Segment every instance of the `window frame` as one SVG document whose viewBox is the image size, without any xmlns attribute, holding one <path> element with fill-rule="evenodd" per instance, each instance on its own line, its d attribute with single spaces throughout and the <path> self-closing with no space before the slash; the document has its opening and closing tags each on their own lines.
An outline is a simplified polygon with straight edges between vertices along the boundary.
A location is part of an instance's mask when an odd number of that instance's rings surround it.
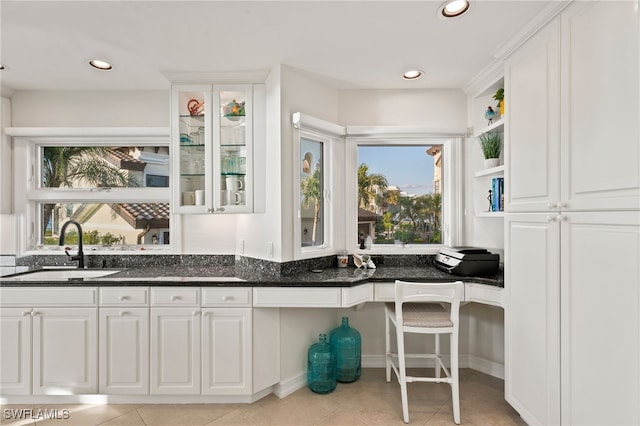
<svg viewBox="0 0 640 426">
<path fill-rule="evenodd" d="M 340 190 L 335 186 L 341 181 L 342 167 L 340 158 L 343 151 L 345 128 L 335 124 L 300 113 L 293 113 L 292 120 L 294 129 L 293 158 L 293 168 L 294 178 L 292 203 L 294 210 L 293 243 L 293 250 L 294 260 L 308 259 L 331 255 L 337 253 L 338 249 L 336 245 L 339 239 L 337 236 L 342 225 L 338 220 L 338 212 L 343 204 L 339 196 Z M 323 245 L 302 247 L 301 241 L 302 227 L 301 219 L 300 192 L 301 159 L 300 145 L 302 138 L 323 143 L 323 209 L 324 215 L 323 232 Z"/>
<path fill-rule="evenodd" d="M 367 253 L 375 255 L 398 255 L 437 254 L 442 246 L 459 246 L 464 234 L 463 188 L 464 176 L 462 148 L 465 135 L 457 134 L 441 134 L 401 127 L 390 129 L 386 127 L 370 127 L 362 128 L 348 127 L 347 131 L 345 163 L 346 175 L 345 199 L 346 213 L 346 228 L 344 245 L 350 253 L 362 252 L 355 237 L 358 231 L 357 179 L 358 161 L 358 145 L 376 146 L 442 145 L 443 156 L 441 184 L 442 204 L 442 244 L 408 244 L 404 246 L 383 244 L 373 245 Z"/>
<path fill-rule="evenodd" d="M 41 248 L 39 239 L 41 216 L 40 203 L 171 203 L 171 178 L 167 188 L 151 187 L 129 188 L 44 188 L 40 187 L 42 180 L 42 147 L 53 146 L 170 146 L 169 128 L 75 128 L 71 129 L 55 128 L 9 128 L 6 133 L 13 136 L 16 170 L 14 180 L 14 204 L 16 212 L 22 216 L 19 232 L 18 245 L 18 252 L 22 254 L 59 254 L 61 248 L 55 247 Z M 175 252 L 175 237 L 171 237 L 169 245 L 144 245 L 144 251 L 138 246 L 134 249 L 118 250 L 119 253 L 134 254 L 147 254 L 154 252 L 169 254 Z M 108 249 L 97 246 L 87 246 L 94 254 L 113 254 L 115 248 Z M 176 224 L 175 215 L 171 213 L 169 229 L 170 235 L 176 235 Z"/>
</svg>

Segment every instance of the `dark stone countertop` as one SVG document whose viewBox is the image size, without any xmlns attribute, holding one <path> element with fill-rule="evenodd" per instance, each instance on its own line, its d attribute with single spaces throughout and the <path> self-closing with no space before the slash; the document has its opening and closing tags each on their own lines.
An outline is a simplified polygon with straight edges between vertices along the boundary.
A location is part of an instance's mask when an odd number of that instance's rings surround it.
<svg viewBox="0 0 640 426">
<path fill-rule="evenodd" d="M 209 286 L 294 287 L 349 287 L 369 282 L 391 282 L 397 280 L 431 282 L 459 280 L 490 285 L 498 287 L 505 287 L 502 273 L 492 277 L 466 277 L 451 275 L 431 266 L 381 266 L 376 269 L 357 269 L 353 267 L 341 268 L 330 268 L 287 275 L 266 274 L 261 271 L 253 271 L 247 268 L 240 268 L 233 266 L 172 266 L 155 266 L 117 269 L 116 273 L 104 277 L 80 279 L 38 280 L 24 280 L 29 273 L 17 274 L 0 278 L 0 287 L 41 286 L 196 286 L 205 287 Z"/>
</svg>

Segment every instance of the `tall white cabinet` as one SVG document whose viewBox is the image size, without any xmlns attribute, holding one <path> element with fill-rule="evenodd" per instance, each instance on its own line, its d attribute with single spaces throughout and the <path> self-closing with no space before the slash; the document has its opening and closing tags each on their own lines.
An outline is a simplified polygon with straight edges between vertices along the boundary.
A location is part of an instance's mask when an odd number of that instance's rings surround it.
<svg viewBox="0 0 640 426">
<path fill-rule="evenodd" d="M 640 424 L 640 145 L 638 11 L 634 2 L 576 2 L 568 7 L 506 60 L 505 91 L 507 102 L 506 148 L 505 285 L 507 300 L 505 315 L 505 397 L 529 424 L 599 425 L 604 424 Z"/>
</svg>

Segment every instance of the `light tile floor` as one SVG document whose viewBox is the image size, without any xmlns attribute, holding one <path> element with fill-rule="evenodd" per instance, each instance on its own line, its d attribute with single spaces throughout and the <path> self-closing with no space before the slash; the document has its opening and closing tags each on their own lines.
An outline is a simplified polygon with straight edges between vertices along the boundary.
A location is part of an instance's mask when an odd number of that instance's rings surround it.
<svg viewBox="0 0 640 426">
<path fill-rule="evenodd" d="M 120 404 L 98 405 L 2 405 L 0 424 L 15 426 L 31 425 L 82 426 L 100 425 L 105 426 L 241 426 L 290 426 L 372 426 L 403 425 L 399 385 L 394 379 L 390 384 L 385 382 L 383 369 L 363 369 L 362 376 L 357 382 L 345 384 L 339 383 L 335 391 L 325 395 L 314 394 L 307 388 L 301 389 L 283 399 L 270 395 L 252 404 Z M 460 369 L 461 424 L 466 425 L 525 425 L 517 413 L 504 400 L 504 381 L 470 369 Z M 408 388 L 410 425 L 446 425 L 453 424 L 449 384 L 409 383 Z M 36 409 L 40 408 L 69 410 L 69 419 L 33 421 L 7 418 L 7 409 Z"/>
</svg>

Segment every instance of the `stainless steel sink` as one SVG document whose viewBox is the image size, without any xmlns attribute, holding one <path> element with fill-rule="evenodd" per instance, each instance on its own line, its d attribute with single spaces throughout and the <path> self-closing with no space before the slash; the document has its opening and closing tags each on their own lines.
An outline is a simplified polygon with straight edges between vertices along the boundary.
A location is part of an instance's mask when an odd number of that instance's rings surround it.
<svg viewBox="0 0 640 426">
<path fill-rule="evenodd" d="M 82 269 L 70 269 L 66 270 L 56 269 L 52 269 L 48 270 L 41 270 L 10 277 L 3 278 L 3 280 L 20 281 L 56 281 L 74 279 L 96 278 L 103 277 L 120 272 L 119 270 Z"/>
</svg>

